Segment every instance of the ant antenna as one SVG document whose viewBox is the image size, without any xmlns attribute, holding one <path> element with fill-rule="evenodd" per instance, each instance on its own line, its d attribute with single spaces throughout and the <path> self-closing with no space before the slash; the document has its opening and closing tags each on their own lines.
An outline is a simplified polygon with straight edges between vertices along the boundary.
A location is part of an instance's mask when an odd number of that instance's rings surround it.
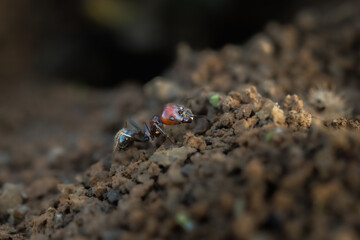
<svg viewBox="0 0 360 240">
<path fill-rule="evenodd" d="M 184 112 L 192 118 L 195 116 L 192 112 L 191 114 L 190 112 L 185 110 Z"/>
<path fill-rule="evenodd" d="M 209 122 L 211 122 L 207 115 L 193 115 L 195 119 L 198 118 L 204 118 Z"/>
</svg>

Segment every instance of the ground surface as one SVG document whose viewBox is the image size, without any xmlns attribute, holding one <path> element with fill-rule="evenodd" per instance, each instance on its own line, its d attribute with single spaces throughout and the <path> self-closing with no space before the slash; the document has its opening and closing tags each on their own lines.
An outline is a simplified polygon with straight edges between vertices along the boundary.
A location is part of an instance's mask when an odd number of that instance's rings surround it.
<svg viewBox="0 0 360 240">
<path fill-rule="evenodd" d="M 360 235 L 360 105 L 360 16 L 357 11 L 360 5 L 352 4 L 334 8 L 305 11 L 299 14 L 291 24 L 285 25 L 270 22 L 263 32 L 255 36 L 242 46 L 226 46 L 219 51 L 208 51 L 195 52 L 185 45 L 179 46 L 177 63 L 162 77 L 155 79 L 144 86 L 126 84 L 112 90 L 101 91 L 64 85 L 24 84 L 3 84 L 0 89 L 0 239 L 200 239 L 358 239 Z M 194 113 L 205 115 L 211 120 L 199 119 L 191 124 L 165 128 L 175 145 L 160 137 L 156 147 L 146 144 L 137 144 L 126 151 L 111 156 L 113 137 L 126 118 L 130 117 L 140 123 L 161 112 L 162 106 L 169 102 L 177 102 L 191 108 Z"/>
</svg>

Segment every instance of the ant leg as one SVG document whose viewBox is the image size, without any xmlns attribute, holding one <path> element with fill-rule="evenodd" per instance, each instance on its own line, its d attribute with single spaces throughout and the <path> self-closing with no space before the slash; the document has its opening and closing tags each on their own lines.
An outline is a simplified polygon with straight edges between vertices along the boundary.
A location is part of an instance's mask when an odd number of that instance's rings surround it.
<svg viewBox="0 0 360 240">
<path fill-rule="evenodd" d="M 144 124 L 145 131 L 144 135 L 146 136 L 144 137 L 148 137 L 151 143 L 152 142 L 153 144 L 153 140 L 151 136 L 150 130 L 146 123 L 144 121 L 143 125 Z"/>
<path fill-rule="evenodd" d="M 134 127 L 135 127 L 137 131 L 136 134 L 137 136 L 142 138 L 143 139 L 134 138 L 135 141 L 140 142 L 145 142 L 149 141 L 149 139 L 139 126 L 136 122 L 131 119 L 129 119 L 130 124 Z"/>
<path fill-rule="evenodd" d="M 137 138 L 134 138 L 134 141 L 139 142 L 145 142 L 149 141 L 149 139 L 148 135 L 141 130 L 140 130 L 136 132 Z"/>
<path fill-rule="evenodd" d="M 173 141 L 164 131 L 157 123 L 154 123 L 154 124 L 159 131 L 167 138 L 169 139 L 172 144 L 175 144 Z"/>
<path fill-rule="evenodd" d="M 137 130 L 141 131 L 141 129 L 137 123 L 131 119 L 129 119 L 130 124 L 136 128 Z"/>
</svg>

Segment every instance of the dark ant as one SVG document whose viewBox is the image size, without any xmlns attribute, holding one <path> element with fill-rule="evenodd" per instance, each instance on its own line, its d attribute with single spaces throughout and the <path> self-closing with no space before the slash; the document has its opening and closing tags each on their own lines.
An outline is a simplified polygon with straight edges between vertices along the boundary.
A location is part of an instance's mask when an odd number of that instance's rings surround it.
<svg viewBox="0 0 360 240">
<path fill-rule="evenodd" d="M 127 120 L 124 126 L 116 135 L 114 139 L 114 152 L 117 150 L 125 150 L 135 142 L 145 142 L 149 141 L 153 142 L 155 138 L 162 134 L 167 138 L 173 143 L 174 143 L 168 136 L 162 128 L 163 125 L 178 125 L 184 123 L 191 123 L 195 116 L 191 111 L 191 110 L 181 105 L 173 104 L 167 104 L 162 112 L 161 116 L 155 115 L 150 122 L 149 126 L 144 122 L 145 132 L 144 132 L 138 127 L 136 123 L 130 120 L 130 122 L 137 130 L 131 130 L 127 129 Z M 196 117 L 201 117 L 200 115 Z"/>
</svg>

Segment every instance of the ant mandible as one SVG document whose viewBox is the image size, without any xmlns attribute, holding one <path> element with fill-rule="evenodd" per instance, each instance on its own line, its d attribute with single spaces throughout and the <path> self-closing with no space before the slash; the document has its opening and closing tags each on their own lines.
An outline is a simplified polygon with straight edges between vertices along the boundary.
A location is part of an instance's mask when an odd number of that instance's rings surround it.
<svg viewBox="0 0 360 240">
<path fill-rule="evenodd" d="M 191 123 L 195 116 L 190 109 L 178 104 L 167 104 L 164 108 L 162 112 L 161 116 L 155 115 L 150 122 L 149 126 L 144 122 L 145 132 L 142 131 L 137 125 L 137 124 L 130 120 L 130 123 L 138 130 L 131 130 L 127 129 L 127 124 L 126 120 L 124 127 L 116 135 L 114 139 L 114 152 L 117 150 L 125 150 L 135 142 L 145 142 L 149 141 L 153 142 L 155 138 L 162 134 L 167 138 L 173 143 L 175 143 L 168 136 L 163 129 L 162 130 L 163 125 L 178 125 L 184 123 Z"/>
</svg>

